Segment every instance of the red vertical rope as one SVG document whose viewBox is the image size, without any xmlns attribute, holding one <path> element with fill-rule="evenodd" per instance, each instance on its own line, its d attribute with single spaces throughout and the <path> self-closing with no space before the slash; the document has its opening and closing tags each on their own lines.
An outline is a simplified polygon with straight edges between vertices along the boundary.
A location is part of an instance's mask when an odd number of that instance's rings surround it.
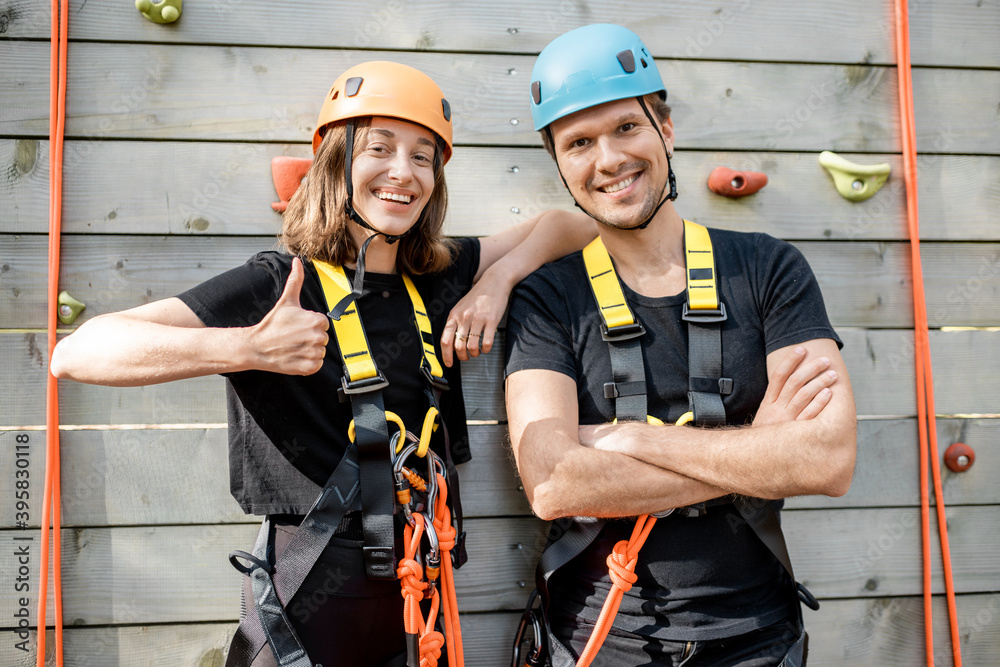
<svg viewBox="0 0 1000 667">
<path fill-rule="evenodd" d="M 50 80 L 50 120 L 49 127 L 50 173 L 47 339 L 50 360 L 56 343 L 59 282 L 62 188 L 63 137 L 65 130 L 68 31 L 68 0 L 52 0 L 51 11 Z M 54 585 L 56 665 L 63 666 L 62 638 L 61 561 L 60 528 L 61 524 L 58 385 L 54 376 L 47 372 L 46 399 L 46 466 L 43 490 L 41 525 L 41 561 L 39 579 L 36 664 L 40 667 L 45 665 L 46 624 L 49 560 L 49 521 L 51 512 L 53 529 L 52 560 Z"/>
<path fill-rule="evenodd" d="M 925 628 L 925 642 L 928 666 L 934 666 L 929 506 L 927 470 L 929 466 L 932 473 L 948 610 L 954 667 L 962 665 L 954 587 L 936 433 L 936 420 L 931 357 L 920 248 L 916 152 L 916 138 L 909 42 L 908 10 L 906 0 L 895 0 L 896 22 L 896 44 L 908 226 L 910 236 L 914 302 L 914 326 L 919 447 L 920 451 L 920 482 Z"/>
</svg>

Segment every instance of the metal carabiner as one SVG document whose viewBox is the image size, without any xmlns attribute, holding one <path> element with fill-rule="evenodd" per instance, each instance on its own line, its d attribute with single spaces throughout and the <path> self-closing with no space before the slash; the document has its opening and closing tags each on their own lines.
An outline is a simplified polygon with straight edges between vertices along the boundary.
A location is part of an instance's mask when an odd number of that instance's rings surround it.
<svg viewBox="0 0 1000 667">
<path fill-rule="evenodd" d="M 537 588 L 531 594 L 516 631 L 512 652 L 511 667 L 540 667 L 544 664 L 545 652 L 545 636 L 538 613 L 532 608 L 538 595 Z M 521 660 L 521 648 L 524 641 L 525 634 L 529 621 L 532 625 L 533 639 L 529 645 L 528 656 L 522 664 Z"/>
<path fill-rule="evenodd" d="M 396 454 L 401 432 L 393 435 L 389 444 L 397 503 L 401 506 L 407 523 L 414 527 L 413 513 L 414 506 L 410 483 L 403 471 L 404 465 L 408 457 L 417 450 L 418 444 L 414 439 L 397 454 Z M 406 439 L 413 435 L 406 431 Z"/>
</svg>

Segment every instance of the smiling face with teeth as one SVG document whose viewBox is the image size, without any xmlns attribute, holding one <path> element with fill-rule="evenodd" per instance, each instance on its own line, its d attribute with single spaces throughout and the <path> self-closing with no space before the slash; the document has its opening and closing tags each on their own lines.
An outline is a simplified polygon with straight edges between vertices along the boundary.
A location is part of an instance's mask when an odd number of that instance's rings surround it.
<svg viewBox="0 0 1000 667">
<path fill-rule="evenodd" d="M 553 146 L 559 167 L 571 193 L 580 205 L 600 221 L 609 226 L 625 229 L 638 225 L 651 215 L 661 200 L 669 169 L 660 136 L 633 97 L 591 107 L 554 121 L 551 125 Z M 659 127 L 668 150 L 673 150 L 673 123 L 668 117 Z"/>
<path fill-rule="evenodd" d="M 356 151 L 352 166 L 352 178 L 354 191 L 353 204 L 358 213 L 371 225 L 387 235 L 399 235 L 409 230 L 418 220 L 434 189 L 435 177 L 434 165 L 437 148 L 434 134 L 422 126 L 397 119 L 374 117 L 360 150 Z M 368 235 L 356 225 L 351 225 L 352 233 L 358 232 L 362 238 Z"/>
</svg>

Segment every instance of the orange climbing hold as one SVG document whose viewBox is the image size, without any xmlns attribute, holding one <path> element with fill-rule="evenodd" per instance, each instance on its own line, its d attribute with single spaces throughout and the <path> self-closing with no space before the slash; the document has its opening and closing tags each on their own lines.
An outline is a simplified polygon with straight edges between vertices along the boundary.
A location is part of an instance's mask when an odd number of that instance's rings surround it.
<svg viewBox="0 0 1000 667">
<path fill-rule="evenodd" d="M 275 211 L 284 212 L 291 198 L 297 190 L 312 164 L 312 158 L 299 158 L 287 156 L 277 156 L 272 159 L 272 175 L 276 191 L 281 201 L 270 204 Z"/>
<path fill-rule="evenodd" d="M 732 198 L 737 198 L 756 193 L 768 184 L 768 178 L 766 174 L 760 172 L 746 171 L 737 171 L 720 165 L 712 171 L 708 180 L 708 187 L 717 194 Z"/>
</svg>

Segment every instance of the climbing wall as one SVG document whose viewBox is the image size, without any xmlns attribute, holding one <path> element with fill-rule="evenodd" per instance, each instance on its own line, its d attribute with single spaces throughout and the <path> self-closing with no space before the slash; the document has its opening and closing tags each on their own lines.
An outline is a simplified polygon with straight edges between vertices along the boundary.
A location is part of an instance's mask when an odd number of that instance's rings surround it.
<svg viewBox="0 0 1000 667">
<path fill-rule="evenodd" d="M 795 0 L 641 3 L 543 0 L 494 2 L 262 2 L 258 0 L 187 0 L 179 21 L 165 26 L 148 22 L 127 2 L 72 0 L 71 4 L 61 287 L 87 305 L 81 320 L 175 294 L 272 246 L 280 224 L 268 165 L 275 155 L 305 156 L 321 98 L 337 74 L 361 60 L 395 59 L 424 70 L 442 85 L 455 113 L 455 155 L 448 167 L 451 206 L 446 230 L 453 235 L 488 235 L 547 209 L 572 207 L 531 125 L 527 93 L 533 56 L 556 35 L 588 22 L 620 22 L 640 33 L 655 55 L 674 109 L 680 214 L 708 226 L 765 232 L 792 241 L 809 259 L 824 291 L 830 316 L 842 338 L 859 410 L 859 453 L 854 485 L 844 498 L 796 497 L 783 516 L 797 572 L 823 604 L 807 617 L 813 665 L 916 665 L 922 660 L 923 642 L 911 288 L 906 234 L 891 2 Z M 62 383 L 63 587 L 66 665 L 220 665 L 239 612 L 239 576 L 225 560 L 230 548 L 249 546 L 257 528 L 228 495 L 223 382 L 216 377 L 138 389 L 112 389 Z M 1000 401 L 1000 239 L 995 214 L 1000 202 L 1000 3 L 917 0 L 910 3 L 923 251 L 941 446 L 966 441 L 979 456 L 969 472 L 943 472 L 965 665 L 995 665 L 1000 654 Z M 23 608 L 34 625 L 43 467 L 48 176 L 49 3 L 0 0 L 0 429 L 0 631 L 0 665 L 34 665 L 35 634 L 21 646 L 16 631 Z M 508 457 L 500 353 L 463 366 L 475 460 L 462 469 L 471 559 L 458 578 L 467 655 L 471 665 L 502 665 L 545 533 L 525 502 Z M 825 149 L 862 164 L 889 163 L 893 174 L 878 194 L 858 204 L 842 198 L 816 158 Z M 718 165 L 767 173 L 769 185 L 751 197 L 729 200 L 707 191 L 707 175 Z M 944 599 L 935 597 L 936 665 L 951 665 Z M 16 497 L 20 459 L 29 461 L 29 517 L 21 529 Z M 939 558 L 935 559 L 934 592 L 944 593 Z M 27 565 L 16 554 L 29 544 Z"/>
</svg>

